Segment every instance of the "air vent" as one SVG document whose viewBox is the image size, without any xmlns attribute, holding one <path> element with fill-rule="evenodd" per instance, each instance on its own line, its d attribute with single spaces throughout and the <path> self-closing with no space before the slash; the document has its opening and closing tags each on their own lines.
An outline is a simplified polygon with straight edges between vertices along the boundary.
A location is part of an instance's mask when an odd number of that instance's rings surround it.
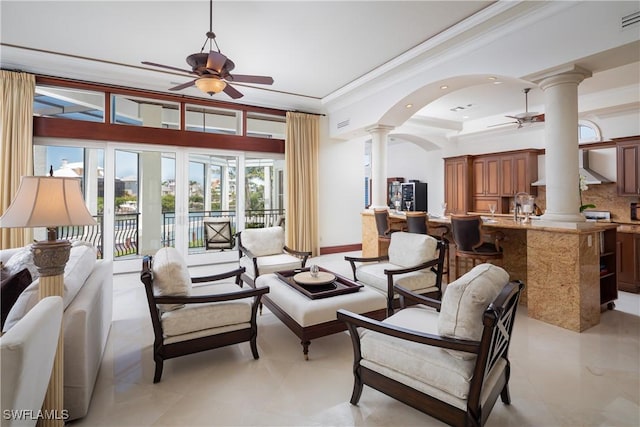
<svg viewBox="0 0 640 427">
<path fill-rule="evenodd" d="M 349 119 L 342 121 L 338 123 L 337 124 L 337 128 L 340 129 L 345 127 L 349 125 L 350 123 L 350 119 Z"/>
<path fill-rule="evenodd" d="M 621 28 L 623 29 L 639 23 L 640 21 L 640 11 L 638 11 L 631 14 L 625 16 L 621 18 Z"/>
</svg>

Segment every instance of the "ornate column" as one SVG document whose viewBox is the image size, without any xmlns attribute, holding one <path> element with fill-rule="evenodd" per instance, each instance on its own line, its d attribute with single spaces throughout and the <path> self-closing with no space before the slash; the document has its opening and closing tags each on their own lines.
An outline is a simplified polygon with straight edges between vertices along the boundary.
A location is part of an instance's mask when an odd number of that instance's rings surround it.
<svg viewBox="0 0 640 427">
<path fill-rule="evenodd" d="M 387 178 L 387 136 L 394 127 L 382 125 L 379 125 L 365 130 L 370 133 L 372 137 L 371 164 L 371 174 L 372 186 L 371 203 L 370 208 L 374 208 L 387 207 L 386 201 L 387 199 L 387 190 L 386 186 Z"/>
<path fill-rule="evenodd" d="M 578 85 L 586 78 L 591 76 L 591 72 L 576 66 L 571 66 L 561 70 L 557 70 L 539 78 L 539 86 L 544 91 L 545 99 L 545 138 L 546 160 L 545 168 L 546 172 L 546 210 L 542 220 L 565 222 L 580 222 L 586 220 L 580 213 L 578 149 Z"/>
<path fill-rule="evenodd" d="M 39 291 L 39 298 L 42 299 L 49 296 L 64 296 L 64 271 L 66 263 L 69 259 L 71 244 L 65 240 L 47 240 L 36 242 L 32 248 L 34 262 L 40 274 Z M 57 349 L 47 390 L 42 407 L 44 411 L 50 411 L 49 415 L 38 421 L 37 426 L 42 427 L 64 427 L 65 414 L 63 401 L 64 393 L 63 385 L 64 373 L 64 343 L 63 338 L 65 330 L 61 330 L 58 340 Z"/>
</svg>

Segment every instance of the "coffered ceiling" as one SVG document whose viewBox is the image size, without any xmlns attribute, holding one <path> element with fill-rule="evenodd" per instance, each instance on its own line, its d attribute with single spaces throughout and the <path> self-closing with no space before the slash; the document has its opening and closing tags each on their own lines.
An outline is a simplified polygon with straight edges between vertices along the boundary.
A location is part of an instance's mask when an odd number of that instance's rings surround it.
<svg viewBox="0 0 640 427">
<path fill-rule="evenodd" d="M 237 102 L 253 105 L 322 112 L 324 102 L 383 69 L 392 71 L 403 55 L 448 30 L 466 25 L 500 1 L 213 1 L 213 28 L 221 51 L 236 63 L 236 73 L 267 75 L 274 77 L 273 86 L 234 84 L 245 95 Z M 185 57 L 202 49 L 209 26 L 209 1 L 154 1 L 18 1 L 4 0 L 0 3 L 2 68 L 163 92 L 170 87 L 192 80 L 188 75 L 143 65 L 140 61 L 150 61 L 188 70 Z M 448 94 L 424 107 L 416 115 L 458 122 L 488 117 L 498 124 L 501 115 L 520 113 L 525 109 L 523 90 L 527 85 L 518 79 L 502 79 L 500 86 L 491 81 Z M 638 64 L 640 50 L 637 44 L 620 51 L 589 58 L 591 69 L 603 71 L 581 85 L 581 93 L 601 91 L 638 83 L 640 72 Z M 539 111 L 543 102 L 541 92 L 533 88 L 529 100 L 529 110 Z M 192 96 L 210 97 L 192 87 L 179 92 Z M 213 99 L 231 101 L 225 94 L 216 94 Z"/>
</svg>

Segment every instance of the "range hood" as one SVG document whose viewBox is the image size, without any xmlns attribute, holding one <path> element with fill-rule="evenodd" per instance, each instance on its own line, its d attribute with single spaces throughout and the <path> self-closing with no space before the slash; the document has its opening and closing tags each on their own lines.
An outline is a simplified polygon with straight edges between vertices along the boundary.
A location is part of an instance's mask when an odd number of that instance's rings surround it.
<svg viewBox="0 0 640 427">
<path fill-rule="evenodd" d="M 585 183 L 588 185 L 602 184 L 611 183 L 612 181 L 589 168 L 589 150 L 579 150 L 579 174 L 585 177 Z M 545 179 L 541 179 L 530 184 L 533 186 L 542 186 L 546 185 Z"/>
</svg>

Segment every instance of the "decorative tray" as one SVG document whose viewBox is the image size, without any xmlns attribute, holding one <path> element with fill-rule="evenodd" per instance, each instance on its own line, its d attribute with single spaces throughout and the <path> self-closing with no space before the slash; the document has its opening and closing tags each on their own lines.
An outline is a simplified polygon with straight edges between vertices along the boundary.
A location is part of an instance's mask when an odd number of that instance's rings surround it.
<svg viewBox="0 0 640 427">
<path fill-rule="evenodd" d="M 300 283 L 299 279 L 302 278 L 302 283 L 308 275 L 297 276 L 301 273 L 308 273 L 310 268 L 281 271 L 274 274 L 282 281 L 307 297 L 311 299 L 316 299 L 325 298 L 355 292 L 357 292 L 363 285 L 358 284 L 340 275 L 331 272 L 321 267 L 320 268 L 318 279 L 323 277 L 327 279 L 331 276 L 335 277 L 331 282 L 306 284 Z M 310 273 L 307 278 L 311 278 Z"/>
</svg>

